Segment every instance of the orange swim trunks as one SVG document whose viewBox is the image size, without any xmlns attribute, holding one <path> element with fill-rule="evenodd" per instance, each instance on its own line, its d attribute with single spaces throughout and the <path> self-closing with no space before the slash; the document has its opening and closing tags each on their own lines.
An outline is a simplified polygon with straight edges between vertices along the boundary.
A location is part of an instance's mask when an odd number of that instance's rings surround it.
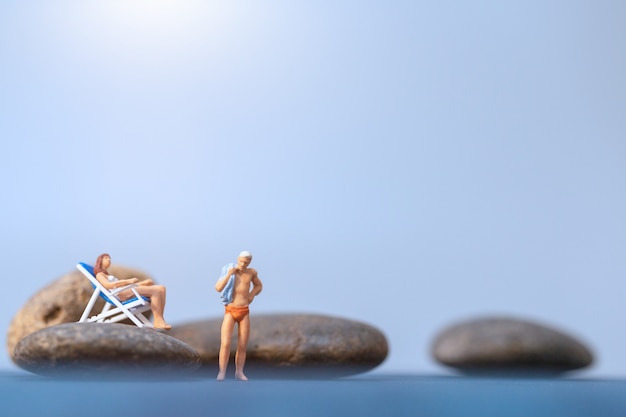
<svg viewBox="0 0 626 417">
<path fill-rule="evenodd" d="M 240 323 L 249 313 L 249 307 L 247 306 L 233 306 L 229 304 L 225 306 L 225 312 L 230 314 L 237 323 Z"/>
</svg>

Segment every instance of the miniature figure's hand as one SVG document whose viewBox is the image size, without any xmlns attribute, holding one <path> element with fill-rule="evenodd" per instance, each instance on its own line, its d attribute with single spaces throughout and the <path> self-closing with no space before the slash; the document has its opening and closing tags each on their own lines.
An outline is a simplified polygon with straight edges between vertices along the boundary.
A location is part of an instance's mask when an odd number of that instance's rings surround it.
<svg viewBox="0 0 626 417">
<path fill-rule="evenodd" d="M 118 281 L 116 286 L 114 287 L 122 287 L 130 284 L 134 284 L 138 282 L 138 279 L 136 278 L 130 278 L 132 279 L 127 279 Z"/>
<path fill-rule="evenodd" d="M 253 301 L 255 297 L 255 295 L 251 294 L 249 294 L 249 297 L 248 304 L 251 304 Z"/>
</svg>

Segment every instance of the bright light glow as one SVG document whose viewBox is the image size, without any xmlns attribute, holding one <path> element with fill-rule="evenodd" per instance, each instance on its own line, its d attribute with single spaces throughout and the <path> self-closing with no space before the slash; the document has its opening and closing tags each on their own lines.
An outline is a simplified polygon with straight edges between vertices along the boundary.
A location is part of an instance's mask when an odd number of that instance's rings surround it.
<svg viewBox="0 0 626 417">
<path fill-rule="evenodd" d="M 147 52 L 156 51 L 160 53 L 176 52 L 180 48 L 194 48 L 201 45 L 204 50 L 222 46 L 234 37 L 245 36 L 253 15 L 258 22 L 259 12 L 257 5 L 247 3 L 233 2 L 186 0 L 108 0 L 88 2 L 72 2 L 71 6 L 46 11 L 46 21 L 64 23 L 56 29 L 65 36 L 63 43 L 83 43 L 97 49 L 103 48 L 121 54 L 126 50 Z M 55 20 L 49 13 L 59 15 Z M 73 24 L 67 26 L 68 21 Z"/>
<path fill-rule="evenodd" d="M 151 44 L 155 46 L 162 42 L 170 44 L 189 41 L 200 33 L 204 35 L 216 35 L 233 24 L 231 20 L 233 9 L 224 7 L 222 3 L 210 1 L 182 0 L 114 0 L 92 3 L 94 16 L 102 26 L 98 29 L 107 32 L 124 44 L 140 43 L 147 47 Z"/>
<path fill-rule="evenodd" d="M 220 17 L 219 8 L 215 2 L 160 0 L 112 0 L 114 1 L 96 2 L 93 7 L 98 9 L 105 21 L 112 25 L 111 29 L 123 32 L 157 36 L 164 36 L 174 33 L 183 33 L 192 28 L 200 22 L 208 18 L 213 17 L 210 22 L 211 26 L 220 23 L 216 17 Z"/>
<path fill-rule="evenodd" d="M 255 40 L 265 28 L 262 9 L 253 2 L 236 2 L 185 0 L 107 0 L 88 2 L 73 2 L 65 7 L 50 8 L 41 11 L 42 24 L 48 24 L 56 33 L 51 32 L 53 46 L 65 49 L 61 54 L 77 60 L 77 65 L 90 74 L 102 73 L 101 79 L 124 75 L 123 79 L 141 81 L 148 77 L 157 77 L 162 73 L 176 74 L 182 68 L 185 72 L 207 69 L 198 67 L 204 65 L 218 72 L 217 66 L 225 66 L 231 56 L 239 56 L 236 52 L 241 46 Z"/>
</svg>

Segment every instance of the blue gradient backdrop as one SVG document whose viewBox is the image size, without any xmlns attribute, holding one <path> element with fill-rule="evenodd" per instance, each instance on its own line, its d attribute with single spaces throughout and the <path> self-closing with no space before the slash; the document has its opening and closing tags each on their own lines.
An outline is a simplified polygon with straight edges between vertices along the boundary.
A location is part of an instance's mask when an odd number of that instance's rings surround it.
<svg viewBox="0 0 626 417">
<path fill-rule="evenodd" d="M 575 335 L 593 348 L 597 363 L 583 375 L 626 376 L 626 303 L 626 140 L 626 3 L 621 1 L 391 1 L 62 1 L 4 1 L 0 5 L 0 154 L 2 292 L 0 317 L 5 329 L 25 300 L 47 283 L 73 269 L 78 260 L 92 262 L 100 252 L 110 252 L 114 262 L 143 269 L 168 287 L 167 319 L 174 324 L 222 314 L 213 286 L 221 267 L 243 249 L 251 250 L 265 289 L 252 306 L 252 313 L 301 312 L 329 314 L 368 322 L 385 332 L 392 349 L 380 372 L 445 373 L 429 356 L 429 346 L 437 331 L 457 320 L 484 314 L 504 314 L 537 320 Z M 0 368 L 15 369 L 7 354 L 0 356 Z"/>
</svg>

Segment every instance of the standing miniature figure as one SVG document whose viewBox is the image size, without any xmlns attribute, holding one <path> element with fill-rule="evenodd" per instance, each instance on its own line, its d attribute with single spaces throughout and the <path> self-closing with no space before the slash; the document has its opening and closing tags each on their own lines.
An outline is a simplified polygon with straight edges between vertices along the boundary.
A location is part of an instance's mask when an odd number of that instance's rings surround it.
<svg viewBox="0 0 626 417">
<path fill-rule="evenodd" d="M 249 305 L 262 290 L 262 284 L 255 269 L 248 267 L 252 259 L 252 253 L 244 251 L 239 254 L 236 264 L 226 265 L 223 269 L 223 275 L 218 280 L 215 286 L 216 290 L 221 293 L 222 302 L 225 306 L 225 312 L 221 330 L 221 342 L 219 356 L 219 372 L 216 380 L 224 380 L 230 354 L 230 348 L 234 324 L 238 322 L 238 341 L 235 359 L 235 378 L 244 381 L 248 380 L 243 371 L 246 358 L 246 351 L 250 330 Z M 252 283 L 253 289 L 249 290 Z"/>
</svg>

